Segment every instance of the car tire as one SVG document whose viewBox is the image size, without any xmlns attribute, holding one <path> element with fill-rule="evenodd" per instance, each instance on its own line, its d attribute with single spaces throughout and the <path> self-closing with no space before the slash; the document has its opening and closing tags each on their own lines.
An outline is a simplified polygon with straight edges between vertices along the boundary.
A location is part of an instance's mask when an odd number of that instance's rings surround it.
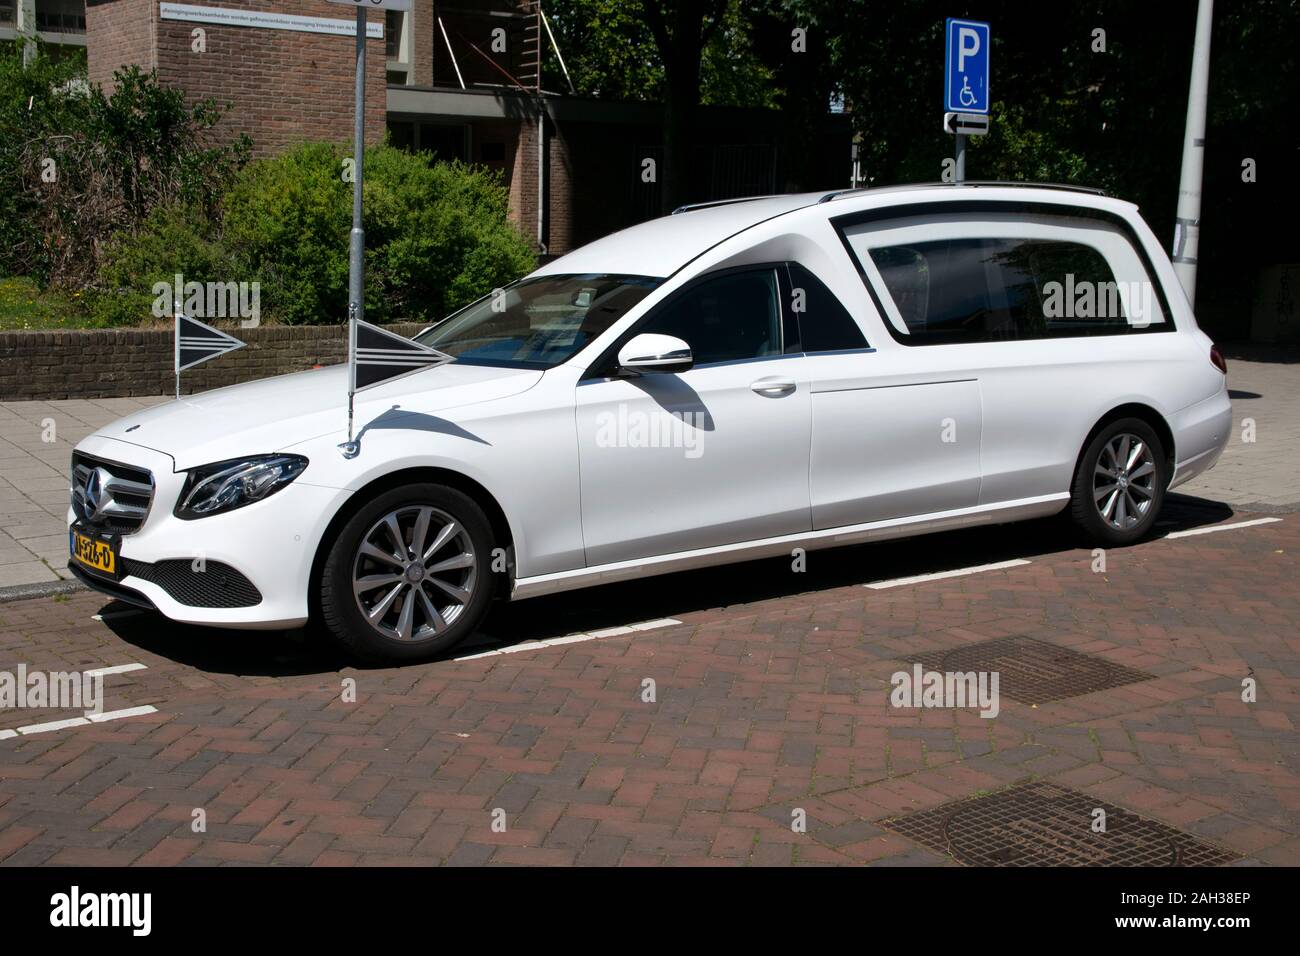
<svg viewBox="0 0 1300 956">
<path fill-rule="evenodd" d="M 1166 452 L 1158 435 L 1148 423 L 1139 418 L 1123 418 L 1107 424 L 1091 440 L 1081 456 L 1071 489 L 1071 517 L 1090 544 L 1111 547 L 1132 544 L 1149 534 L 1159 514 L 1170 477 Z"/>
<path fill-rule="evenodd" d="M 429 659 L 443 653 L 471 635 L 487 613 L 497 584 L 491 571 L 494 538 L 490 522 L 478 504 L 458 490 L 437 484 L 411 484 L 385 492 L 361 507 L 339 531 L 324 562 L 319 583 L 319 605 L 322 623 L 330 637 L 349 654 L 376 663 L 396 663 Z"/>
</svg>

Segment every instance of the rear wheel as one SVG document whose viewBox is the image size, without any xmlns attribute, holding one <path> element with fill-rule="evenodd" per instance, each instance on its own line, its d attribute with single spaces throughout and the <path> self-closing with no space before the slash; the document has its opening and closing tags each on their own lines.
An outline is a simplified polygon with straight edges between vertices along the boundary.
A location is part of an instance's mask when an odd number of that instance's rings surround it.
<svg viewBox="0 0 1300 956">
<path fill-rule="evenodd" d="M 1074 520 L 1092 543 L 1108 546 L 1119 546 L 1135 542 L 1150 532 L 1161 508 L 1169 476 L 1165 451 L 1157 434 L 1145 421 L 1135 418 L 1126 418 L 1110 423 L 1093 438 L 1081 458 L 1073 483 L 1071 511 Z"/>
<path fill-rule="evenodd" d="M 472 634 L 488 610 L 494 586 L 489 569 L 493 542 L 490 524 L 479 505 L 463 493 L 441 485 L 415 484 L 388 491 L 360 509 L 343 528 L 332 547 L 321 574 L 320 593 L 322 619 L 332 637 L 350 653 L 372 661 L 413 661 L 440 654 Z"/>
</svg>

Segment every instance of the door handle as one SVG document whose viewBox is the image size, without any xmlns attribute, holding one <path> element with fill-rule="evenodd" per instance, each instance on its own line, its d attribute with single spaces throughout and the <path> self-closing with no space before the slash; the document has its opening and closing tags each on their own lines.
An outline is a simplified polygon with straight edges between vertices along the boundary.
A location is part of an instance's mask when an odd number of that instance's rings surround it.
<svg viewBox="0 0 1300 956">
<path fill-rule="evenodd" d="M 753 382 L 750 387 L 755 393 L 769 397 L 777 397 L 789 394 L 796 390 L 796 384 L 793 380 L 774 377 L 765 377 Z"/>
</svg>

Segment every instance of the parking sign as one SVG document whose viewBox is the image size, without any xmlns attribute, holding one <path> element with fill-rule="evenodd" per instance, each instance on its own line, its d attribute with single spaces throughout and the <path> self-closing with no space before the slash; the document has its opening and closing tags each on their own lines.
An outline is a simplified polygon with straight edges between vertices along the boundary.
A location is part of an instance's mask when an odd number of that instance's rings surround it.
<svg viewBox="0 0 1300 956">
<path fill-rule="evenodd" d="M 949 18 L 946 22 L 945 110 L 949 112 L 970 113 L 988 113 L 990 104 L 989 95 L 989 64 L 990 28 L 988 23 Z"/>
</svg>

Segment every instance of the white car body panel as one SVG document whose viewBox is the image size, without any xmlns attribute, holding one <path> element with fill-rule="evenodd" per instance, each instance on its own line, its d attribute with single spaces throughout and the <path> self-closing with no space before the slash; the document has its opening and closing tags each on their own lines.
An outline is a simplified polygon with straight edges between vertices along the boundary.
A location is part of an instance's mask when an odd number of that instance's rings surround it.
<svg viewBox="0 0 1300 956">
<path fill-rule="evenodd" d="M 589 566 L 809 531 L 808 468 L 782 467 L 781 456 L 789 454 L 806 461 L 811 429 L 808 385 L 796 356 L 696 368 L 680 374 L 585 381 L 577 389 L 577 431 L 581 461 L 582 523 Z M 652 422 L 661 433 L 684 427 L 693 433 L 699 453 L 667 443 L 635 449 L 637 468 L 628 468 L 627 447 L 610 447 L 601 439 L 620 418 Z M 795 388 L 782 395 L 762 395 L 753 388 L 781 380 L 793 381 Z M 693 488 L 691 495 L 664 494 L 672 488 Z M 753 424 L 762 421 L 762 441 L 755 441 Z"/>
<path fill-rule="evenodd" d="M 858 377 L 827 374 L 813 387 L 814 435 L 810 472 L 814 528 L 820 529 L 976 507 L 979 503 L 982 418 L 980 386 L 976 379 L 940 380 L 922 372 L 913 381 L 876 385 L 864 384 Z M 818 363 L 829 363 L 830 356 L 817 356 Z M 954 439 L 945 442 L 944 430 Z"/>
<path fill-rule="evenodd" d="M 154 500 L 142 527 L 121 537 L 121 557 L 146 563 L 203 557 L 233 565 L 256 585 L 263 600 L 250 608 L 202 608 L 181 604 L 155 583 L 131 576 L 121 580 L 174 620 L 242 627 L 289 627 L 308 618 L 315 564 L 335 517 L 376 481 L 437 479 L 448 472 L 480 489 L 502 512 L 511 537 L 512 597 L 522 598 L 638 576 L 977 524 L 1037 517 L 1063 509 L 1084 439 L 1100 419 L 1123 405 L 1139 404 L 1158 413 L 1174 439 L 1173 488 L 1214 464 L 1232 427 L 1225 378 L 1209 361 L 1210 341 L 1198 328 L 1164 251 L 1130 203 L 1077 192 L 1016 187 L 931 186 L 862 191 L 819 202 L 820 194 L 774 197 L 689 211 L 619 232 L 541 267 L 538 277 L 598 273 L 660 277 L 665 281 L 568 361 L 544 371 L 449 363 L 358 393 L 356 413 L 362 452 L 350 459 L 337 448 L 346 438 L 346 369 L 335 367 L 220 389 L 129 415 L 82 441 L 77 452 L 152 472 Z M 1165 296 L 1170 332 L 917 346 L 902 343 L 874 299 L 832 219 L 888 211 L 895 221 L 844 232 L 850 247 L 938 228 L 949 235 L 1084 236 L 1115 265 L 1117 278 L 1144 265 L 1114 228 L 977 212 L 944 213 L 939 204 L 972 201 L 1080 208 L 1118 218 L 1132 232 Z M 856 321 L 866 339 L 866 349 L 765 357 L 637 378 L 594 376 L 589 369 L 665 299 L 716 270 L 780 262 L 797 262 L 817 276 Z M 192 521 L 173 516 L 187 468 L 280 451 L 310 460 L 301 476 L 263 502 Z M 640 414 L 667 424 L 685 412 L 700 413 L 697 457 L 681 447 L 618 446 L 599 438 L 608 416 Z M 902 222 L 911 203 L 926 203 L 928 220 Z"/>
</svg>

